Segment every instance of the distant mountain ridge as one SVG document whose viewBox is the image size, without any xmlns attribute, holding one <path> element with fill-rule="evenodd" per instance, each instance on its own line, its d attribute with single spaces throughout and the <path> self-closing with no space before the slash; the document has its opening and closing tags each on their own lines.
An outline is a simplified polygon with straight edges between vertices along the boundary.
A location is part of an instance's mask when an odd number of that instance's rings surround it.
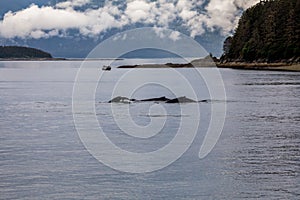
<svg viewBox="0 0 300 200">
<path fill-rule="evenodd" d="M 226 61 L 257 62 L 280 62 L 284 61 L 293 62 L 299 62 L 300 54 L 300 0 L 264 0 L 244 12 L 239 22 L 239 24 L 233 36 L 226 39 L 224 43 L 224 54 L 221 58 Z"/>
<path fill-rule="evenodd" d="M 52 57 L 52 55 L 51 54 L 38 49 L 26 47 L 16 46 L 0 46 L 0 58 L 3 59 L 51 59 Z"/>
</svg>

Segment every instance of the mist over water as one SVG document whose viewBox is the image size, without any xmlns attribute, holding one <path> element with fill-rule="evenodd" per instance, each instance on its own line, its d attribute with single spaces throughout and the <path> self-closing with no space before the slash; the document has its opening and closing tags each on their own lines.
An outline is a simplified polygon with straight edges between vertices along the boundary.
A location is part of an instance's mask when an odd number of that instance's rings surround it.
<svg viewBox="0 0 300 200">
<path fill-rule="evenodd" d="M 168 167 L 152 173 L 132 174 L 116 171 L 100 163 L 85 149 L 75 129 L 72 110 L 72 93 L 75 77 L 81 62 L 0 62 L 0 199 L 160 199 L 282 199 L 299 199 L 300 141 L 300 103 L 300 73 L 220 69 L 228 96 L 226 102 L 219 102 L 215 99 L 210 99 L 205 84 L 194 77 L 193 69 L 178 69 L 178 72 L 188 77 L 192 86 L 198 89 L 197 98 L 212 100 L 199 104 L 201 117 L 199 130 L 193 144 L 183 156 Z M 150 121 L 150 117 L 158 118 L 167 117 L 166 124 L 160 133 L 149 140 L 135 139 L 124 134 L 115 124 L 110 108 L 111 104 L 105 103 L 111 99 L 110 92 L 115 80 L 129 70 L 113 68 L 111 72 L 106 73 L 97 88 L 95 105 L 97 118 L 109 138 L 117 145 L 132 152 L 149 152 L 161 147 L 168 143 L 179 126 L 181 117 L 193 120 L 193 115 L 180 113 L 179 106 L 160 103 L 166 110 L 165 115 L 149 114 L 149 108 L 155 103 L 130 103 L 131 118 L 138 124 L 145 127 Z M 210 108 L 213 103 L 226 103 L 227 107 L 226 119 L 220 140 L 210 154 L 201 161 L 198 157 L 199 149 L 202 143 L 210 117 Z M 134 98 L 147 98 L 165 96 L 172 98 L 171 92 L 156 85 L 149 85 L 134 92 Z M 114 65 L 150 62 L 150 60 L 120 60 Z M 141 71 L 149 76 L 156 76 L 160 69 L 151 70 L 145 69 Z M 107 61 L 89 61 L 91 67 L 101 67 Z M 153 63 L 166 63 L 166 60 L 154 60 Z M 127 105 L 119 104 L 119 110 L 125 109 Z M 80 113 L 84 117 L 91 113 Z"/>
</svg>

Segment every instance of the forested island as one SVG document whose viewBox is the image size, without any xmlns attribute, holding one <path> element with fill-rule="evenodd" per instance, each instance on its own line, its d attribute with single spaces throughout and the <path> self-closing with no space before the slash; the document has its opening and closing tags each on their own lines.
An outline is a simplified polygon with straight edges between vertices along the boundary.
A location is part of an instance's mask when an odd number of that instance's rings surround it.
<svg viewBox="0 0 300 200">
<path fill-rule="evenodd" d="M 26 47 L 16 46 L 0 46 L 0 59 L 3 60 L 19 60 L 17 59 L 24 60 L 30 60 L 39 59 L 37 60 L 44 59 L 51 59 L 53 58 L 51 54 L 38 49 Z"/>
<path fill-rule="evenodd" d="M 220 60 L 220 67 L 232 66 L 237 68 L 242 67 L 254 67 L 258 69 L 262 67 L 281 67 L 284 65 L 297 65 L 300 61 L 300 0 L 271 0 L 269 1 L 265 0 L 246 10 L 239 21 L 238 26 L 233 36 L 227 38 L 224 43 L 224 53 Z"/>
</svg>

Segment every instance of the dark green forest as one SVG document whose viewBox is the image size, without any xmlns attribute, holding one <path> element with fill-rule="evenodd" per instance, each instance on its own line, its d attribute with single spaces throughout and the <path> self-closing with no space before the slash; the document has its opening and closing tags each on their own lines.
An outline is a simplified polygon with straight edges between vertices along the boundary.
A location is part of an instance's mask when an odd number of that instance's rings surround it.
<svg viewBox="0 0 300 200">
<path fill-rule="evenodd" d="M 231 61 L 244 61 L 251 62 L 255 61 L 268 62 L 273 62 L 285 60 L 299 60 L 300 54 L 300 0 L 271 0 L 269 1 L 262 1 L 244 12 L 240 20 L 234 35 L 226 39 L 224 43 L 224 52 L 223 59 Z"/>
<path fill-rule="evenodd" d="M 37 49 L 25 47 L 15 46 L 0 46 L 0 58 L 4 59 L 8 59 L 13 58 L 13 59 L 17 58 L 22 59 L 41 58 L 52 58 L 51 54 L 48 53 Z"/>
</svg>

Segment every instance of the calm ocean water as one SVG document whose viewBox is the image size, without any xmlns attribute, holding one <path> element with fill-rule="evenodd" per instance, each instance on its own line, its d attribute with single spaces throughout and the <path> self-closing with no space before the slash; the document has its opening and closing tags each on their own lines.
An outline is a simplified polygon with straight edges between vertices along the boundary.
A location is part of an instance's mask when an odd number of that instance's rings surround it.
<svg viewBox="0 0 300 200">
<path fill-rule="evenodd" d="M 227 100 L 210 99 L 204 81 L 195 76 L 193 69 L 178 69 L 179 74 L 184 75 L 190 82 L 200 100 L 212 100 L 207 102 L 199 103 L 201 115 L 200 127 L 193 143 L 183 156 L 172 164 L 158 171 L 141 174 L 132 174 L 114 170 L 97 161 L 85 148 L 78 135 L 73 121 L 72 104 L 72 94 L 74 81 L 81 61 L 57 61 L 55 62 L 0 62 L 0 199 L 300 199 L 300 191 L 300 73 L 259 71 L 248 71 L 224 69 L 220 70 L 225 85 Z M 117 80 L 131 70 L 113 68 L 111 72 L 107 72 L 103 75 L 95 96 L 96 116 L 110 139 L 119 146 L 131 151 L 142 152 L 152 151 L 167 144 L 174 135 L 183 117 L 193 121 L 193 116 L 180 114 L 178 105 L 163 105 L 167 112 L 167 121 L 160 134 L 148 140 L 135 140 L 123 134 L 115 123 L 110 110 L 110 104 L 104 103 L 109 100 Z M 226 120 L 220 139 L 210 154 L 202 160 L 197 157 L 210 119 L 210 108 L 213 103 L 226 104 L 227 108 Z M 153 103 L 135 103 L 130 105 L 131 116 L 138 125 L 145 126 L 150 122 L 149 109 Z M 174 97 L 168 89 L 150 84 L 132 94 L 138 99 L 163 96 Z M 142 69 L 140 79 L 144 76 L 173 80 L 172 78 L 162 75 L 165 69 Z M 166 62 L 166 60 L 125 60 L 115 64 L 130 64 L 146 62 Z M 97 68 L 108 61 L 89 61 L 89 67 Z M 174 81 L 174 85 L 184 94 L 185 90 Z M 126 81 L 117 83 L 126 87 Z M 119 104 L 121 111 L 126 105 Z"/>
</svg>

